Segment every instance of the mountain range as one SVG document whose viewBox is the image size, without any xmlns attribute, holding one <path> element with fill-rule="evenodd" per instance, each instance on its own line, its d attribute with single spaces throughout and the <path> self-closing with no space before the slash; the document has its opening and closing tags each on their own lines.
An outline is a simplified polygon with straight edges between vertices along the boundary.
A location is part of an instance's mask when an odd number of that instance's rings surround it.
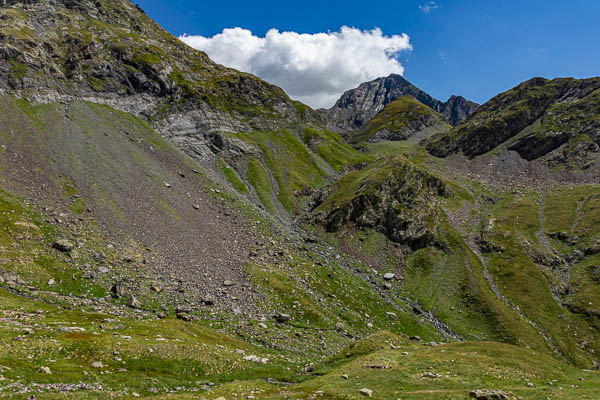
<svg viewBox="0 0 600 400">
<path fill-rule="evenodd" d="M 221 66 L 175 39 L 129 0 L 4 0 L 0 6 L 0 394 L 20 398 L 72 398 L 341 399 L 438 399 L 598 398 L 600 383 L 600 185 L 600 78 L 530 79 L 480 105 L 456 95 L 442 103 L 395 74 L 366 83 L 345 93 L 331 110 L 316 110 L 289 98 L 283 90 L 251 75 Z"/>
</svg>

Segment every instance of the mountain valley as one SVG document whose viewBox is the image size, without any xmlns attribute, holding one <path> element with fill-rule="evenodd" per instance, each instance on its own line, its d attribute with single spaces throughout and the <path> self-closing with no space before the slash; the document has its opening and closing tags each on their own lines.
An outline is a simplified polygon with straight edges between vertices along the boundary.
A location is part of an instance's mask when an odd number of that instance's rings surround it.
<svg viewBox="0 0 600 400">
<path fill-rule="evenodd" d="M 331 110 L 315 110 L 290 98 L 283 90 L 251 75 L 221 66 L 171 36 L 129 0 L 9 0 L 0 2 L 0 396 L 20 399 L 95 398 L 218 399 L 548 399 L 592 399 L 600 397 L 600 78 L 530 79 L 480 105 L 457 95 L 442 103 L 395 74 L 346 92 Z"/>
</svg>

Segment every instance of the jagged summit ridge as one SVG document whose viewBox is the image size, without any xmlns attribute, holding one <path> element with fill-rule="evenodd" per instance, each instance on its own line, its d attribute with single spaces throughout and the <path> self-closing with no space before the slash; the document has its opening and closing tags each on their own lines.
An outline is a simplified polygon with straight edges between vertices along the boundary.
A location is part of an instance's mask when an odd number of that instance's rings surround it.
<svg viewBox="0 0 600 400">
<path fill-rule="evenodd" d="M 362 127 L 388 104 L 404 96 L 411 96 L 431 109 L 444 115 L 450 124 L 455 125 L 473 113 L 478 105 L 459 96 L 453 96 L 445 103 L 434 98 L 430 95 L 415 86 L 398 74 L 392 74 L 387 77 L 379 78 L 373 81 L 363 83 L 356 88 L 345 92 L 332 108 L 326 111 L 330 127 L 338 131 L 354 131 Z"/>
</svg>

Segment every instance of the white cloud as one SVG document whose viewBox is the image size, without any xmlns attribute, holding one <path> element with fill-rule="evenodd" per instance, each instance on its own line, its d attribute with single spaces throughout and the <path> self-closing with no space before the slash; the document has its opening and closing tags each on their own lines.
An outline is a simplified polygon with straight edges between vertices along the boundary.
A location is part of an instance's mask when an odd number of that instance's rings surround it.
<svg viewBox="0 0 600 400">
<path fill-rule="evenodd" d="M 428 14 L 431 10 L 439 8 L 439 5 L 434 1 L 429 1 L 424 4 L 419 6 L 419 9 L 425 13 Z"/>
<path fill-rule="evenodd" d="M 294 32 L 280 32 L 276 29 L 270 29 L 263 38 L 256 36 L 249 30 L 240 28 L 224 29 L 222 33 L 209 37 L 184 35 L 180 37 L 182 41 L 194 48 L 205 51 L 213 60 L 223 65 L 256 75 L 283 88 L 290 96 L 314 107 L 331 107 L 343 92 L 363 82 L 394 73 L 403 74 L 404 69 L 398 58 L 399 52 L 412 49 L 409 38 L 406 34 L 386 36 L 379 28 L 362 31 L 358 29 L 344 26 L 337 32 L 309 34 L 301 34 Z"/>
</svg>

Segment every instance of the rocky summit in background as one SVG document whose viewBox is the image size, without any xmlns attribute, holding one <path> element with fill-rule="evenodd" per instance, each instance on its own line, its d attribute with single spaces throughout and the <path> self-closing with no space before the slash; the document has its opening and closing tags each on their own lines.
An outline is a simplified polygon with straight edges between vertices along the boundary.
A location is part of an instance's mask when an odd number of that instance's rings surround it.
<svg viewBox="0 0 600 400">
<path fill-rule="evenodd" d="M 220 66 L 171 36 L 128 0 L 0 0 L 0 397 L 23 398 L 299 399 L 496 398 L 600 399 L 600 175 L 600 79 L 533 79 L 497 96 L 473 112 L 477 105 L 455 95 L 443 104 L 396 75 L 366 83 L 344 95 L 332 110 L 317 112 L 257 77 Z"/>
<path fill-rule="evenodd" d="M 413 85 L 400 75 L 392 74 L 387 77 L 374 80 L 370 82 L 363 83 L 356 88 L 345 92 L 332 108 L 322 112 L 327 118 L 329 128 L 339 132 L 355 131 L 362 127 L 388 104 L 404 96 L 410 96 L 444 116 L 448 124 L 455 125 L 459 123 L 474 112 L 478 105 L 459 96 L 453 96 L 445 103 L 434 98 L 425 92 Z"/>
</svg>

